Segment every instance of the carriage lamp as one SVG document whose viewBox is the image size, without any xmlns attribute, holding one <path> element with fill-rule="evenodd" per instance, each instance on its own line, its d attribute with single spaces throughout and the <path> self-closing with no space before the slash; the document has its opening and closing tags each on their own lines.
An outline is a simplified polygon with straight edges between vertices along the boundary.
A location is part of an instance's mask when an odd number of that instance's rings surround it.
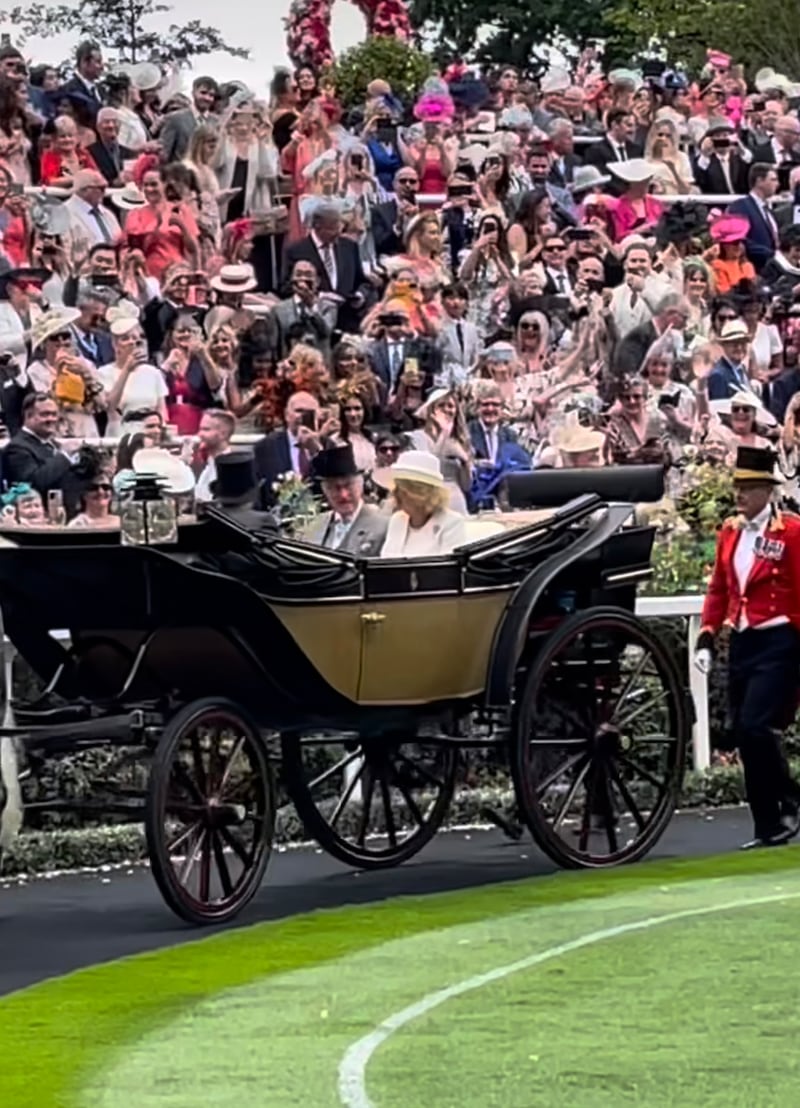
<svg viewBox="0 0 800 1108">
<path fill-rule="evenodd" d="M 178 538 L 177 510 L 175 500 L 163 492 L 159 477 L 148 474 L 137 474 L 126 487 L 120 509 L 121 539 L 122 545 L 156 545 L 176 543 Z"/>
</svg>

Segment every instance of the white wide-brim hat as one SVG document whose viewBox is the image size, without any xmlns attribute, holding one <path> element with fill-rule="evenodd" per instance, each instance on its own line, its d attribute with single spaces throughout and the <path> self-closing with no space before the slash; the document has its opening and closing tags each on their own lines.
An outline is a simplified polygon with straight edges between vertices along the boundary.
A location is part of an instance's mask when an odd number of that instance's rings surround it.
<svg viewBox="0 0 800 1108">
<path fill-rule="evenodd" d="M 433 390 L 422 405 L 414 411 L 415 417 L 424 421 L 440 401 L 446 397 L 452 395 L 452 390 L 442 387 Z"/>
<path fill-rule="evenodd" d="M 244 293 L 254 290 L 257 286 L 257 280 L 254 273 L 253 267 L 247 264 L 233 264 L 222 266 L 218 274 L 211 279 L 210 288 L 223 293 Z"/>
<path fill-rule="evenodd" d="M 134 183 L 130 182 L 121 188 L 109 190 L 108 194 L 113 204 L 118 208 L 124 210 L 134 210 L 145 206 L 147 202 L 145 196 L 141 191 Z"/>
<path fill-rule="evenodd" d="M 62 307 L 49 310 L 34 321 L 31 330 L 31 347 L 35 350 L 51 337 L 67 330 L 80 318 L 80 310 Z"/>
<path fill-rule="evenodd" d="M 656 172 L 656 168 L 644 158 L 634 158 L 626 161 L 616 162 L 608 162 L 607 167 L 608 171 L 614 176 L 627 183 L 641 183 L 653 178 Z"/>
<path fill-rule="evenodd" d="M 710 410 L 718 415 L 731 415 L 734 406 L 748 407 L 753 410 L 756 422 L 765 426 L 772 427 L 777 426 L 777 420 L 754 393 L 745 390 L 741 390 L 730 397 L 709 402 Z"/>
<path fill-rule="evenodd" d="M 191 469 L 178 457 L 163 448 L 144 448 L 136 452 L 133 459 L 134 473 L 157 477 L 167 493 L 173 495 L 181 495 L 191 492 L 195 486 L 195 479 Z"/>
<path fill-rule="evenodd" d="M 439 459 L 428 452 L 416 450 L 409 450 L 400 455 L 396 462 L 392 466 L 373 472 L 373 480 L 382 487 L 391 490 L 399 479 L 429 485 L 443 489 L 445 483 L 441 471 Z"/>
</svg>

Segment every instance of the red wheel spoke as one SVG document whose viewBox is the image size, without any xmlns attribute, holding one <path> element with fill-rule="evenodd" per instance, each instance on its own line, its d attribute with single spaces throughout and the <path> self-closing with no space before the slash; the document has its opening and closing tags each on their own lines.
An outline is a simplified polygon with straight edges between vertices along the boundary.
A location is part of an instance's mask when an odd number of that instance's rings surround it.
<svg viewBox="0 0 800 1108">
<path fill-rule="evenodd" d="M 572 784 L 567 793 L 556 817 L 552 825 L 554 831 L 558 829 L 576 795 L 578 790 L 584 779 L 591 763 L 588 755 L 582 755 L 583 765 L 578 769 Z"/>
<path fill-rule="evenodd" d="M 358 783 L 361 779 L 367 762 L 362 757 L 361 762 L 356 772 L 340 796 L 335 809 L 331 817 L 330 822 L 331 826 L 335 828 Z"/>
<path fill-rule="evenodd" d="M 199 790 L 202 796 L 208 798 L 207 779 L 198 732 L 196 728 L 192 734 L 190 742 L 193 764 Z"/>
<path fill-rule="evenodd" d="M 375 782 L 373 773 L 370 769 L 367 774 L 367 782 L 363 797 L 363 807 L 361 815 L 357 837 L 357 844 L 363 848 L 371 816 L 372 801 Z"/>
<path fill-rule="evenodd" d="M 171 855 L 181 845 L 202 826 L 199 820 L 182 831 L 180 835 L 166 846 L 167 853 Z"/>
<path fill-rule="evenodd" d="M 636 823 L 640 831 L 644 830 L 646 826 L 646 822 L 639 809 L 618 768 L 614 759 L 609 759 L 609 768 L 617 788 L 628 810 L 633 816 Z"/>
<path fill-rule="evenodd" d="M 199 899 L 207 904 L 210 899 L 211 855 L 211 845 L 212 831 L 208 829 L 203 838 L 200 856 L 199 891 Z"/>
<path fill-rule="evenodd" d="M 231 751 L 226 760 L 220 779 L 218 791 L 221 800 L 227 785 L 231 769 L 244 747 L 245 743 L 245 738 L 240 736 Z"/>
</svg>

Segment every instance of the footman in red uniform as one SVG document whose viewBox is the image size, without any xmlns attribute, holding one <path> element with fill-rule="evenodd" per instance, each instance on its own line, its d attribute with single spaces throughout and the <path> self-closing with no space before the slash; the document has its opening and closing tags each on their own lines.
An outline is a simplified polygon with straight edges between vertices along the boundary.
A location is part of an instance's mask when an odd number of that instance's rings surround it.
<svg viewBox="0 0 800 1108">
<path fill-rule="evenodd" d="M 800 516 L 780 512 L 772 501 L 778 480 L 774 475 L 775 455 L 769 450 L 740 446 L 737 455 L 734 483 L 738 515 L 726 521 L 719 532 L 713 573 L 703 610 L 701 631 L 696 644 L 695 664 L 706 673 L 710 667 L 715 636 L 723 625 L 731 628 L 728 687 L 733 746 L 738 747 L 744 770 L 747 795 L 754 822 L 754 839 L 743 848 L 784 844 L 800 830 L 800 787 L 792 780 L 781 744 L 781 734 L 794 717 L 800 671 Z"/>
</svg>

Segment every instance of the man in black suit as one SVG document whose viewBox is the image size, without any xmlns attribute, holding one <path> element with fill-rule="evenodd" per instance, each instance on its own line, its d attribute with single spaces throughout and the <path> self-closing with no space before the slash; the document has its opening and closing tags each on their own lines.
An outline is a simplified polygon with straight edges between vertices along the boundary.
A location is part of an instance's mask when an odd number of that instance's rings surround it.
<svg viewBox="0 0 800 1108">
<path fill-rule="evenodd" d="M 13 436 L 2 454 L 3 479 L 6 484 L 29 483 L 46 501 L 47 493 L 54 489 L 65 490 L 70 484 L 72 457 L 56 441 L 55 437 L 59 414 L 55 401 L 48 396 L 30 393 L 22 403 L 23 428 Z"/>
<path fill-rule="evenodd" d="M 107 365 L 113 362 L 115 358 L 113 344 L 107 331 L 102 329 L 108 306 L 108 299 L 105 295 L 105 291 L 87 283 L 79 282 L 76 298 L 76 307 L 82 314 L 72 326 L 77 353 L 95 367 Z"/>
<path fill-rule="evenodd" d="M 318 401 L 309 393 L 296 392 L 289 398 L 285 413 L 285 427 L 270 432 L 255 444 L 254 452 L 256 475 L 261 484 L 261 494 L 260 507 L 267 508 L 274 506 L 277 498 L 274 486 L 282 475 L 292 473 L 304 480 L 309 479 L 312 473 L 311 461 L 321 448 L 324 428 L 320 426 L 320 409 Z"/>
<path fill-rule="evenodd" d="M 309 235 L 288 247 L 285 253 L 281 281 L 283 297 L 292 296 L 291 279 L 296 263 L 301 260 L 311 262 L 317 271 L 321 291 L 334 294 L 341 299 L 338 316 L 338 329 L 350 333 L 358 333 L 365 303 L 366 281 L 357 244 L 341 236 L 342 224 L 340 209 L 337 204 L 321 204 L 311 216 Z"/>
<path fill-rule="evenodd" d="M 560 188 L 566 188 L 574 183 L 574 170 L 582 164 L 582 160 L 574 153 L 574 129 L 571 122 L 562 118 L 557 118 L 551 122 L 548 128 L 551 151 L 551 161 L 548 182 Z"/>
<path fill-rule="evenodd" d="M 408 362 L 413 359 L 417 361 L 419 370 L 423 378 L 423 393 L 429 392 L 435 378 L 441 371 L 442 363 L 441 354 L 433 342 L 415 335 L 410 323 L 408 311 L 398 302 L 390 302 L 383 313 L 378 317 L 379 337 L 370 345 L 367 354 L 371 369 L 384 385 L 388 397 L 393 396 Z"/>
<path fill-rule="evenodd" d="M 104 107 L 98 111 L 95 128 L 99 140 L 88 147 L 88 152 L 93 158 L 98 169 L 110 186 L 117 186 L 122 184 L 121 176 L 124 162 L 137 158 L 137 152 L 118 144 L 119 126 L 119 115 L 114 108 Z"/>
<path fill-rule="evenodd" d="M 777 166 L 781 192 L 789 188 L 789 177 L 793 169 L 800 164 L 800 121 L 792 116 L 781 116 L 777 121 L 773 137 L 767 142 L 756 147 L 754 151 L 754 162 Z"/>
<path fill-rule="evenodd" d="M 415 201 L 420 185 L 418 173 L 412 167 L 404 166 L 396 174 L 394 180 L 395 198 L 376 205 L 371 210 L 371 222 L 377 258 L 402 253 L 404 232 L 406 223 L 420 212 Z"/>
<path fill-rule="evenodd" d="M 732 125 L 726 118 L 711 119 L 696 158 L 694 168 L 696 182 L 702 193 L 709 195 L 742 195 L 748 191 L 748 177 L 752 156 L 737 139 Z"/>
<path fill-rule="evenodd" d="M 603 139 L 588 146 L 584 159 L 586 164 L 596 166 L 604 175 L 610 162 L 626 161 L 643 156 L 643 148 L 632 140 L 637 126 L 634 117 L 628 110 L 619 108 L 609 111 L 607 118 L 607 133 Z"/>
<path fill-rule="evenodd" d="M 64 94 L 77 93 L 86 98 L 87 109 L 94 118 L 103 104 L 98 87 L 98 83 L 103 73 L 104 65 L 101 47 L 96 43 L 88 40 L 79 44 L 76 53 L 76 62 L 75 75 L 58 91 Z"/>
</svg>

